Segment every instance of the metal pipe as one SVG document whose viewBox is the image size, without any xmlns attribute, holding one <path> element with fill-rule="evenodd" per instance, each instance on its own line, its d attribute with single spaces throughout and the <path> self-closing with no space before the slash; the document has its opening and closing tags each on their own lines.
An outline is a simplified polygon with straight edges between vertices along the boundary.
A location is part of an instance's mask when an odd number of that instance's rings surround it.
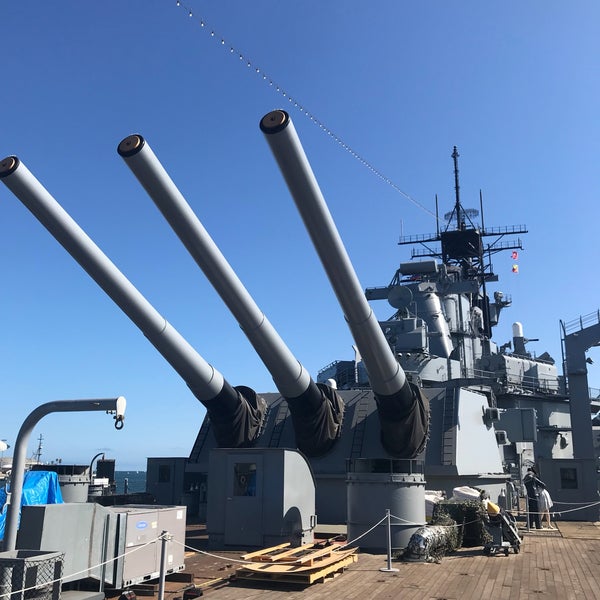
<svg viewBox="0 0 600 600">
<path fill-rule="evenodd" d="M 364 294 L 337 229 L 323 197 L 289 115 L 278 109 L 266 115 L 260 122 L 260 126 L 275 157 L 327 274 L 361 354 L 375 393 L 385 395 L 394 394 L 404 385 L 405 375 L 392 352 Z"/>
<path fill-rule="evenodd" d="M 98 459 L 101 455 L 104 461 L 105 456 L 105 452 L 99 452 L 91 459 L 89 469 L 89 476 L 90 484 L 93 483 L 93 465 L 96 460 L 97 459 Z"/>
<path fill-rule="evenodd" d="M 416 456 L 424 447 L 427 436 L 429 415 L 428 402 L 418 388 L 410 384 L 388 344 L 382 330 L 365 297 L 353 267 L 322 194 L 289 115 L 284 110 L 275 110 L 264 116 L 259 125 L 272 151 L 302 218 L 336 295 L 367 370 L 372 388 L 377 398 L 384 446 L 393 454 L 407 458 Z M 396 425 L 400 421 L 409 426 L 410 431 L 399 431 Z"/>
<path fill-rule="evenodd" d="M 184 380 L 194 395 L 206 407 L 214 427 L 215 435 L 220 446 L 231 447 L 246 445 L 257 437 L 266 411 L 266 403 L 249 388 L 243 388 L 245 396 L 237 389 L 229 385 L 221 373 L 205 361 L 177 331 L 166 321 L 77 224 L 17 157 L 11 156 L 0 162 L 0 179 L 19 199 L 134 323 Z M 238 429 L 232 427 L 231 420 L 239 424 Z M 240 417 L 247 413 L 248 418 Z"/>
<path fill-rule="evenodd" d="M 297 441 L 305 440 L 300 450 L 313 456 L 329 448 L 332 442 L 339 436 L 343 410 L 343 403 L 339 397 L 332 406 L 328 398 L 338 395 L 332 391 L 319 389 L 301 363 L 297 360 L 264 314 L 257 305 L 164 168 L 144 138 L 139 133 L 124 138 L 118 146 L 118 152 L 149 195 L 234 316 L 252 345 L 271 374 L 278 390 L 288 402 L 297 433 Z M 303 417 L 304 413 L 309 413 L 310 424 Z M 314 436 L 307 429 L 316 429 Z M 315 420 L 315 413 L 321 416 Z"/>
<path fill-rule="evenodd" d="M 117 412 L 117 416 L 123 416 L 126 402 L 124 397 L 110 399 L 54 401 L 40 405 L 27 416 L 20 429 L 16 439 L 11 477 L 10 492 L 7 496 L 8 511 L 6 516 L 4 546 L 4 551 L 15 550 L 25 471 L 27 448 L 30 436 L 36 424 L 46 415 L 57 412 L 76 412 L 99 411 Z"/>
<path fill-rule="evenodd" d="M 271 374 L 278 389 L 283 396 L 295 397 L 305 392 L 310 382 L 310 375 L 293 355 L 253 299 L 153 152 L 148 143 L 141 135 L 134 134 L 124 139 L 118 146 L 118 152 L 149 195 L 234 316 Z"/>
</svg>

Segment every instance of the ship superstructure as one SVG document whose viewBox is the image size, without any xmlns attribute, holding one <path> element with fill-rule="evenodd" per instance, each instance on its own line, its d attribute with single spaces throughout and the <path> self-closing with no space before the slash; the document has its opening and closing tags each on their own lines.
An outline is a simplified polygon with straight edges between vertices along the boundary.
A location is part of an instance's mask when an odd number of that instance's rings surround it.
<svg viewBox="0 0 600 600">
<path fill-rule="evenodd" d="M 460 199 L 458 151 L 454 148 L 455 208 L 440 220 L 435 234 L 401 238 L 399 244 L 418 246 L 408 262 L 402 262 L 387 286 L 362 290 L 288 114 L 278 109 L 267 114 L 259 123 L 319 256 L 355 342 L 355 358 L 337 361 L 320 371 L 315 383 L 281 340 L 235 274 L 141 135 L 127 136 L 118 147 L 119 152 L 233 314 L 271 374 L 278 392 L 258 394 L 244 385 L 233 387 L 180 336 L 89 238 L 15 156 L 0 162 L 0 178 L 138 327 L 186 382 L 207 412 L 189 457 L 148 459 L 147 490 L 162 504 L 186 504 L 191 514 L 207 517 L 209 535 L 220 544 L 260 544 L 267 529 L 298 542 L 309 538 L 318 518 L 321 523 L 348 523 L 348 536 L 365 530 L 389 508 L 415 526 L 424 519 L 424 486 L 451 494 L 455 486 L 476 486 L 496 501 L 516 487 L 525 465 L 535 462 L 555 491 L 554 497 L 583 502 L 595 495 L 596 479 L 585 363 L 587 348 L 600 343 L 600 319 L 580 328 L 563 327 L 563 363 L 570 380 L 559 376 L 555 362 L 547 353 L 537 357 L 528 352 L 522 324 L 514 323 L 512 340 L 499 346 L 492 339 L 492 331 L 511 299 L 488 288 L 497 281 L 491 259 L 497 252 L 522 250 L 521 240 L 508 237 L 528 233 L 524 225 L 487 229 L 482 210 L 464 209 Z M 386 299 L 395 311 L 388 319 L 378 322 L 368 302 Z M 409 528 L 398 526 L 397 548 L 408 542 Z M 252 513 L 242 529 L 236 515 Z M 274 510 L 264 508 L 275 496 L 281 499 Z M 378 547 L 380 540 L 362 540 L 366 547 Z M 576 393 L 565 384 L 575 380 Z M 578 515 L 595 521 L 594 515 Z"/>
<path fill-rule="evenodd" d="M 395 312 L 380 324 L 399 362 L 412 381 L 426 389 L 444 387 L 448 390 L 442 409 L 441 464 L 448 466 L 459 460 L 457 445 L 460 439 L 458 413 L 455 404 L 456 390 L 470 390 L 485 395 L 489 406 L 484 410 L 487 426 L 493 425 L 502 456 L 503 471 L 517 485 L 526 467 L 534 464 L 541 469 L 556 497 L 572 503 L 581 493 L 592 502 L 596 493 L 595 458 L 593 453 L 590 414 L 598 408 L 588 393 L 587 378 L 575 391 L 569 383 L 574 377 L 586 375 L 584 351 L 598 342 L 600 315 L 588 316 L 585 325 L 578 320 L 564 326 L 562 366 L 569 377 L 560 376 L 556 362 L 547 352 L 535 357 L 527 348 L 527 343 L 540 340 L 526 338 L 521 322 L 513 322 L 511 340 L 498 346 L 492 339 L 494 327 L 499 323 L 501 311 L 511 305 L 511 298 L 500 291 L 489 290 L 499 277 L 493 271 L 492 257 L 501 252 L 510 252 L 514 263 L 523 247 L 519 235 L 528 233 L 525 224 L 491 228 L 484 225 L 482 199 L 480 194 L 480 209 L 464 208 L 460 197 L 458 151 L 454 146 L 455 203 L 452 211 L 437 219 L 437 233 L 400 237 L 399 246 L 413 245 L 411 260 L 400 264 L 388 286 L 365 289 L 368 300 L 387 300 Z M 342 389 L 368 387 L 368 376 L 358 356 L 352 361 L 335 361 L 319 373 L 318 380 L 334 378 Z M 435 481 L 438 473 L 436 439 L 430 439 L 425 471 L 428 482 Z M 589 445 L 579 441 L 580 451 L 574 453 L 573 438 L 589 440 Z M 473 439 L 471 452 L 479 451 Z M 568 367 L 579 361 L 578 370 Z"/>
</svg>

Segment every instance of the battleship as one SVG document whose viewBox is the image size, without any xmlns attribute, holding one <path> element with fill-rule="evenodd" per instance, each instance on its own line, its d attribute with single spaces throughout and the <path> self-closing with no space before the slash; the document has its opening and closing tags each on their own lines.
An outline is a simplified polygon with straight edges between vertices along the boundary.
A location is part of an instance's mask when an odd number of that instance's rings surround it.
<svg viewBox="0 0 600 600">
<path fill-rule="evenodd" d="M 372 522 L 391 498 L 382 489 L 393 475 L 409 480 L 409 486 L 425 484 L 450 496 L 456 486 L 473 486 L 509 508 L 516 508 L 524 469 L 535 464 L 555 497 L 566 509 L 563 518 L 598 521 L 597 461 L 592 442 L 592 415 L 599 403 L 588 394 L 586 351 L 600 341 L 600 314 L 562 323 L 562 376 L 556 361 L 546 352 L 537 357 L 528 351 L 522 323 L 513 323 L 513 339 L 498 346 L 491 337 L 503 310 L 511 306 L 511 299 L 500 291 L 489 292 L 498 277 L 493 271 L 492 256 L 509 251 L 513 260 L 523 248 L 519 235 L 528 233 L 525 226 L 484 227 L 483 204 L 480 196 L 480 209 L 464 208 L 460 196 L 458 150 L 453 150 L 455 199 L 453 209 L 439 219 L 436 233 L 402 237 L 398 244 L 414 246 L 409 262 L 402 262 L 388 285 L 363 291 L 367 301 L 387 300 L 395 312 L 378 326 L 408 382 L 423 392 L 430 411 L 425 450 L 419 427 L 409 449 L 400 447 L 389 440 L 407 439 L 407 432 L 397 428 L 398 418 L 381 399 L 382 376 L 374 373 L 372 350 L 364 330 L 356 331 L 352 325 L 372 318 L 372 312 L 347 309 L 348 294 L 356 280 L 341 276 L 346 257 L 336 244 L 340 241 L 324 242 L 331 224 L 325 208 L 318 217 L 309 213 L 307 196 L 321 196 L 305 156 L 296 149 L 296 155 L 276 137 L 287 125 L 287 116 L 271 115 L 277 123 L 271 128 L 263 121 L 262 126 L 330 279 L 356 341 L 355 357 L 337 361 L 320 370 L 317 383 L 331 385 L 344 402 L 343 419 L 334 444 L 323 453 L 304 447 L 315 475 L 317 514 L 326 522 L 361 526 Z M 207 516 L 211 450 L 217 445 L 209 415 L 201 427 L 189 457 L 178 459 L 151 458 L 148 462 L 148 489 L 166 500 L 178 497 L 182 489 L 194 512 Z M 299 441 L 307 436 L 285 394 L 262 394 L 269 407 L 257 446 L 268 448 L 300 447 Z M 164 482 L 166 469 L 175 474 L 168 484 Z M 403 504 L 404 515 L 419 518 Z M 355 491 L 363 480 L 364 492 Z M 414 421 L 408 428 L 415 435 Z"/>
<path fill-rule="evenodd" d="M 464 208 L 460 197 L 458 151 L 454 147 L 455 200 L 453 210 L 437 220 L 437 232 L 400 238 L 400 246 L 413 246 L 411 259 L 401 263 L 387 286 L 362 289 L 288 113 L 278 109 L 265 115 L 259 125 L 294 200 L 329 279 L 355 343 L 354 356 L 325 366 L 314 380 L 294 356 L 246 290 L 142 135 L 124 137 L 117 150 L 230 310 L 272 376 L 277 392 L 258 393 L 244 385 L 233 386 L 173 328 L 100 250 L 16 156 L 0 162 L 0 178 L 123 311 L 185 381 L 207 412 L 188 457 L 148 457 L 147 488 L 161 506 L 186 505 L 188 514 L 205 520 L 212 546 L 263 546 L 289 539 L 298 544 L 312 541 L 316 523 L 345 524 L 350 538 L 365 531 L 389 509 L 404 520 L 394 526 L 393 547 L 405 547 L 412 532 L 425 521 L 425 488 L 450 496 L 457 487 L 470 486 L 510 508 L 517 504 L 523 469 L 534 463 L 558 502 L 571 506 L 590 504 L 586 509 L 565 513 L 564 518 L 598 521 L 597 468 L 592 439 L 592 413 L 599 409 L 588 393 L 586 351 L 600 342 L 600 314 L 562 323 L 563 376 L 549 353 L 534 357 L 528 350 L 523 326 L 515 321 L 512 341 L 499 345 L 492 340 L 493 329 L 512 300 L 490 287 L 498 281 L 491 260 L 496 253 L 521 251 L 521 240 L 507 238 L 527 233 L 526 226 L 484 227 L 482 202 L 479 210 Z M 369 302 L 386 300 L 394 311 L 388 319 L 378 322 Z M 381 548 L 379 533 L 362 539 L 361 547 Z"/>
</svg>

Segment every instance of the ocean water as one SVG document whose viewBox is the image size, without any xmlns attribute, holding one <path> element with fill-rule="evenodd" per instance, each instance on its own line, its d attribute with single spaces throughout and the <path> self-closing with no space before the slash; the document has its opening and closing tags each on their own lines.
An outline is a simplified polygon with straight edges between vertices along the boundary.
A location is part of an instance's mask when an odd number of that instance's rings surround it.
<svg viewBox="0 0 600 600">
<path fill-rule="evenodd" d="M 124 493 L 124 483 L 126 478 L 128 481 L 128 493 L 139 492 L 146 492 L 146 471 L 115 471 L 116 493 L 120 494 Z"/>
</svg>

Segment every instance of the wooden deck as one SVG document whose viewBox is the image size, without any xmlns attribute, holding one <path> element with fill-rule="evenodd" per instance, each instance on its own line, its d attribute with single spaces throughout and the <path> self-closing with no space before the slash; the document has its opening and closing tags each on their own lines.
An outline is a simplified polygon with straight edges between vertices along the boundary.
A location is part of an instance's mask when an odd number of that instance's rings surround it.
<svg viewBox="0 0 600 600">
<path fill-rule="evenodd" d="M 547 530 L 527 532 L 520 530 L 524 540 L 519 554 L 485 556 L 480 548 L 463 549 L 442 559 L 439 563 L 414 563 L 393 561 L 392 565 L 398 572 L 381 572 L 387 565 L 387 556 L 363 553 L 342 572 L 319 583 L 304 585 L 265 581 L 235 580 L 234 573 L 244 565 L 238 562 L 243 552 L 215 552 L 213 556 L 189 551 L 186 555 L 186 572 L 192 574 L 195 585 L 211 600 L 258 599 L 263 600 L 300 598 L 307 600 L 344 598 L 348 600 L 398 598 L 405 600 L 535 599 L 545 598 L 568 599 L 600 599 L 600 523 L 559 522 L 555 531 Z M 171 600 L 183 598 L 183 589 L 180 583 L 167 582 L 165 598 Z M 203 545 L 201 531 L 191 532 L 186 544 L 199 548 Z"/>
</svg>

